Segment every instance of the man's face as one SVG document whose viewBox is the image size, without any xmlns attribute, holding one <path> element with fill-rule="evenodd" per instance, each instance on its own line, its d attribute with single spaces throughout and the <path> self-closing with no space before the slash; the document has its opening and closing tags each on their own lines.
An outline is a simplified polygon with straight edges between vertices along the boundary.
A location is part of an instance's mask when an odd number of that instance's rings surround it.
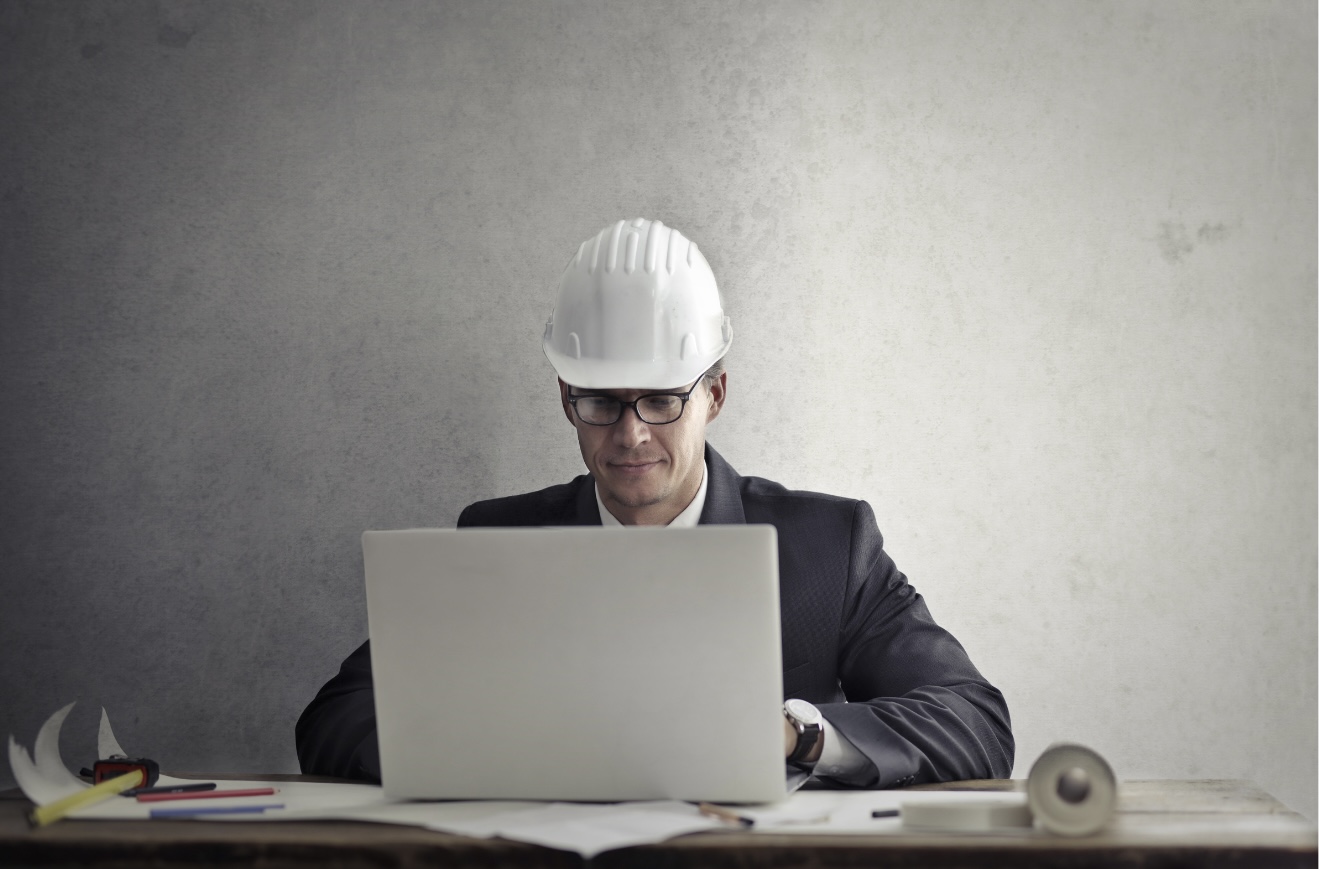
<svg viewBox="0 0 1319 869">
<path fill-rule="evenodd" d="M 583 460 L 597 481 L 600 497 L 611 513 L 625 524 L 666 524 L 691 503 L 702 480 L 706 426 L 719 415 L 726 392 L 726 372 L 715 380 L 698 382 L 679 420 L 660 426 L 643 422 L 631 407 L 624 407 L 620 419 L 611 425 L 590 425 L 580 421 L 568 401 L 570 388 L 573 395 L 607 395 L 627 402 L 655 392 L 685 392 L 691 384 L 682 384 L 671 390 L 579 390 L 559 381 L 563 410 L 576 429 Z"/>
</svg>

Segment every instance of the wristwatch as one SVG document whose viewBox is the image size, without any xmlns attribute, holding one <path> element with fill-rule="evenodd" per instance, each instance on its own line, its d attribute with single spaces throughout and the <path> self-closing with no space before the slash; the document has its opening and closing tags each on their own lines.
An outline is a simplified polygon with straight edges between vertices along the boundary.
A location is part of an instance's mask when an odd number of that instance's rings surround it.
<svg viewBox="0 0 1319 869">
<path fill-rule="evenodd" d="M 786 718 L 798 733 L 796 748 L 787 758 L 787 763 L 805 769 L 813 768 L 813 762 L 804 760 L 813 752 L 822 735 L 822 715 L 816 707 L 804 700 L 793 698 L 784 702 L 783 711 Z"/>
</svg>

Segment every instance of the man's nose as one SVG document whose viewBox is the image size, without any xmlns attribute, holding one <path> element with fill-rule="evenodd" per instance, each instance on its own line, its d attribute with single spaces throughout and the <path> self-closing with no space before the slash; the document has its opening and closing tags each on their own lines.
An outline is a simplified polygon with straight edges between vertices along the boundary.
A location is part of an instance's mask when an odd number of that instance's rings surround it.
<svg viewBox="0 0 1319 869">
<path fill-rule="evenodd" d="M 617 444 L 626 448 L 632 448 L 649 440 L 649 426 L 641 419 L 634 406 L 623 407 L 621 418 L 613 425 L 613 438 Z"/>
</svg>

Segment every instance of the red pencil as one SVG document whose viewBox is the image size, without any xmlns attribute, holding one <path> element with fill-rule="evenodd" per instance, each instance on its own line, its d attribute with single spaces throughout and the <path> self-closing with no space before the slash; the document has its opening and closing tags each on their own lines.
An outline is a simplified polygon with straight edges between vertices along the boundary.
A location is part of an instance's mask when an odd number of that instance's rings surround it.
<svg viewBox="0 0 1319 869">
<path fill-rule="evenodd" d="M 206 799 L 232 797 L 267 796 L 277 793 L 277 789 L 270 787 L 259 788 L 173 793 L 139 794 L 135 797 L 138 802 L 153 802 L 192 799 Z"/>
</svg>

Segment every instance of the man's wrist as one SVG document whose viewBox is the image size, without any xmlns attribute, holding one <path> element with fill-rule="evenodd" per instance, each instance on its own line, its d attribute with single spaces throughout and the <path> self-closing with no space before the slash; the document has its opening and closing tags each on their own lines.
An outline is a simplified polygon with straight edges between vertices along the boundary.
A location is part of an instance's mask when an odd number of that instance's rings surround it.
<svg viewBox="0 0 1319 869">
<path fill-rule="evenodd" d="M 784 717 L 783 722 L 785 735 L 784 740 L 784 755 L 786 759 L 792 756 L 799 744 L 799 733 L 791 721 Z M 823 730 L 806 760 L 808 763 L 817 761 L 821 755 L 826 738 L 826 734 Z"/>
<path fill-rule="evenodd" d="M 794 697 L 784 702 L 783 712 L 787 726 L 785 730 L 785 756 L 788 763 L 808 769 L 820 758 L 824 743 L 823 718 L 818 709 L 806 701 Z"/>
</svg>

